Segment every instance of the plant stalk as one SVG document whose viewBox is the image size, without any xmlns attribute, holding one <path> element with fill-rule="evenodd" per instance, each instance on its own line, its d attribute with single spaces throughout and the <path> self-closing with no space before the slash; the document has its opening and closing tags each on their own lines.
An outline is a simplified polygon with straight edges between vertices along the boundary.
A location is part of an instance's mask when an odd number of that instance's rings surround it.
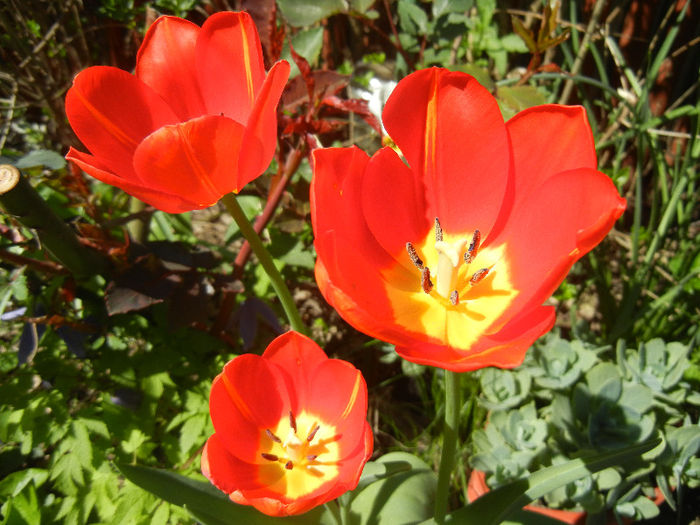
<svg viewBox="0 0 700 525">
<path fill-rule="evenodd" d="M 447 513 L 450 489 L 450 482 L 451 474 L 455 464 L 459 414 L 461 393 L 460 384 L 460 376 L 455 372 L 445 370 L 445 423 L 443 431 L 443 442 L 440 461 L 434 511 L 434 519 L 437 524 L 442 524 Z"/>
<path fill-rule="evenodd" d="M 224 196 L 222 201 L 237 224 L 241 232 L 250 245 L 252 249 L 269 278 L 274 289 L 281 303 L 292 329 L 303 334 L 307 332 L 288 288 L 268 251 L 264 246 L 260 238 L 246 217 L 240 205 L 237 201 L 235 194 L 231 193 Z"/>
<path fill-rule="evenodd" d="M 98 252 L 81 244 L 75 232 L 52 210 L 26 178 L 13 165 L 0 165 L 0 205 L 10 215 L 23 225 L 36 231 L 42 246 L 71 273 L 78 279 L 88 279 L 97 274 L 107 273 L 110 268 L 110 261 Z"/>
</svg>

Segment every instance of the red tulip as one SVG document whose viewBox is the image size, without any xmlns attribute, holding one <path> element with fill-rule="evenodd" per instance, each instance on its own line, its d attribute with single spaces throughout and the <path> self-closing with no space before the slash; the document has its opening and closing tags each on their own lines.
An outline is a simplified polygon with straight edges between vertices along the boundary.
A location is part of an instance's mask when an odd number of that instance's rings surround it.
<svg viewBox="0 0 700 525">
<path fill-rule="evenodd" d="M 229 361 L 214 381 L 210 396 L 210 412 L 215 431 L 207 442 L 202 455 L 202 472 L 217 487 L 228 494 L 234 502 L 253 506 L 265 514 L 279 516 L 299 514 L 333 499 L 356 487 L 363 468 L 372 453 L 373 436 L 367 421 L 367 388 L 361 373 L 348 362 L 329 358 L 312 340 L 295 332 L 288 332 L 274 340 L 261 356 L 246 354 Z"/>
<path fill-rule="evenodd" d="M 584 108 L 553 105 L 532 107 L 504 123 L 494 97 L 469 75 L 435 68 L 416 72 L 400 81 L 382 113 L 385 127 L 404 155 L 405 161 L 387 146 L 370 158 L 357 148 L 315 150 L 311 208 L 317 255 L 316 280 L 324 296 L 346 321 L 362 332 L 396 345 L 397 352 L 407 360 L 460 372 L 488 366 L 513 367 L 521 363 L 527 348 L 554 325 L 555 309 L 541 304 L 555 291 L 574 262 L 600 242 L 626 207 L 609 177 L 596 170 L 594 143 Z"/>
<path fill-rule="evenodd" d="M 276 107 L 289 74 L 289 64 L 281 60 L 265 75 L 261 47 L 255 25 L 247 13 L 224 12 L 211 15 L 201 28 L 187 20 L 168 16 L 161 17 L 150 27 L 138 52 L 135 76 L 113 67 L 97 66 L 88 68 L 77 75 L 66 97 L 66 113 L 74 132 L 92 154 L 71 149 L 66 157 L 95 178 L 115 186 L 166 212 L 180 212 L 209 207 L 230 191 L 237 192 L 267 168 L 276 147 Z"/>
</svg>

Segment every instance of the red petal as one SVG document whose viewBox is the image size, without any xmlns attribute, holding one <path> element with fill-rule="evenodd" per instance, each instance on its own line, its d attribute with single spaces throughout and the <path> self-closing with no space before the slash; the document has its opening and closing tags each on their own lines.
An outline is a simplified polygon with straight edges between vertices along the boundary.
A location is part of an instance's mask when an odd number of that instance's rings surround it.
<svg viewBox="0 0 700 525">
<path fill-rule="evenodd" d="M 408 342 L 404 345 L 397 345 L 396 350 L 400 356 L 410 361 L 420 364 L 438 367 L 457 372 L 466 372 L 490 366 L 505 368 L 512 368 L 522 363 L 527 350 L 536 339 L 551 329 L 555 320 L 555 311 L 553 307 L 541 306 L 510 322 L 502 330 L 495 334 L 481 337 L 478 342 L 466 351 L 438 344 Z"/>
<path fill-rule="evenodd" d="M 290 406 L 285 381 L 281 374 L 262 357 L 251 354 L 244 354 L 227 363 L 222 374 L 217 377 L 213 384 L 210 396 L 210 412 L 213 425 L 219 438 L 225 445 L 231 454 L 251 462 L 259 461 L 257 453 L 261 436 L 265 429 L 274 429 L 282 417 L 286 417 Z"/>
<path fill-rule="evenodd" d="M 277 143 L 277 106 L 289 74 L 289 65 L 285 60 L 276 63 L 269 72 L 256 99 L 255 104 L 247 122 L 242 149 L 245 153 L 239 161 L 239 173 L 236 187 L 234 191 L 238 192 L 241 188 L 265 171 L 274 155 Z"/>
<path fill-rule="evenodd" d="M 78 137 L 93 155 L 110 171 L 125 179 L 130 179 L 136 182 L 132 160 L 133 155 L 141 140 L 153 131 L 167 124 L 177 123 L 179 120 L 163 99 L 153 90 L 133 75 L 113 67 L 95 66 L 84 70 L 76 76 L 66 96 L 66 113 L 71 126 Z"/>
<path fill-rule="evenodd" d="M 244 129 L 240 124 L 226 117 L 212 116 L 204 116 L 177 125 L 165 126 L 145 138 L 134 153 L 134 165 L 139 176 L 145 184 L 196 202 L 201 207 L 206 207 L 215 203 L 225 194 L 230 192 L 234 188 L 240 147 Z"/>
<path fill-rule="evenodd" d="M 515 189 L 517 198 L 521 198 L 523 193 L 539 185 L 551 176 L 564 171 L 581 168 L 597 169 L 597 162 L 592 132 L 584 108 L 579 106 L 541 105 L 524 110 L 516 115 L 505 124 L 511 140 L 515 170 Z"/>
<path fill-rule="evenodd" d="M 203 475 L 209 479 L 215 486 L 227 494 L 232 492 L 237 489 L 234 479 L 233 473 L 236 467 L 235 459 L 226 450 L 219 440 L 217 434 L 213 434 L 207 441 L 203 450 L 201 460 L 201 467 Z"/>
<path fill-rule="evenodd" d="M 196 46 L 196 57 L 201 89 L 209 114 L 222 114 L 241 123 L 246 123 L 253 107 L 256 96 L 265 78 L 265 73 L 261 46 L 256 27 L 250 16 L 244 12 L 219 12 L 210 16 L 203 25 Z"/>
<path fill-rule="evenodd" d="M 180 18 L 169 16 L 161 16 L 150 27 L 138 52 L 135 75 L 156 91 L 165 100 L 182 121 L 206 114 L 205 106 L 198 83 L 195 66 L 195 45 L 200 29 L 197 25 Z"/>
<path fill-rule="evenodd" d="M 419 177 L 425 187 L 428 212 L 439 218 L 445 231 L 453 233 L 468 232 L 479 229 L 484 233 L 489 231 L 499 212 L 508 183 L 510 164 L 508 140 L 501 114 L 494 97 L 472 77 L 463 73 L 432 68 L 419 71 L 408 76 L 400 82 L 387 102 L 383 115 L 384 123 L 389 133 L 401 149 L 414 173 Z"/>
<path fill-rule="evenodd" d="M 95 157 L 71 148 L 65 158 L 73 162 L 90 175 L 103 182 L 118 187 L 137 198 L 159 209 L 169 213 L 179 213 L 199 208 L 200 206 L 177 195 L 166 194 L 161 191 L 146 187 L 135 181 L 124 179 L 112 173 Z"/>
<path fill-rule="evenodd" d="M 362 208 L 367 224 L 373 235 L 386 251 L 410 269 L 417 271 L 407 256 L 406 243 L 422 241 L 433 225 L 435 216 L 427 211 L 422 184 L 416 178 L 410 168 L 406 166 L 391 148 L 383 148 L 372 157 L 366 169 L 362 189 Z"/>
<path fill-rule="evenodd" d="M 558 174 L 549 178 L 515 209 L 499 238 L 493 240 L 495 246 L 505 242 L 506 248 L 505 256 L 510 264 L 510 279 L 514 287 L 519 293 L 509 308 L 511 315 L 539 305 L 553 293 L 565 277 L 573 263 L 590 250 L 604 238 L 625 209 L 625 200 L 620 197 L 612 181 L 604 174 L 591 169 L 579 169 Z"/>
<path fill-rule="evenodd" d="M 307 408 L 308 396 L 317 367 L 329 360 L 324 351 L 311 339 L 294 331 L 290 331 L 274 339 L 263 353 L 263 357 L 278 367 L 287 380 L 287 389 L 290 394 L 291 410 L 296 413 Z"/>
<path fill-rule="evenodd" d="M 312 380 L 310 395 L 307 406 L 310 413 L 318 415 L 322 422 L 319 432 L 320 439 L 332 437 L 323 426 L 323 423 L 335 426 L 335 430 L 340 436 L 341 457 L 346 457 L 362 439 L 367 412 L 367 387 L 360 371 L 346 361 L 331 359 L 319 366 Z"/>
</svg>

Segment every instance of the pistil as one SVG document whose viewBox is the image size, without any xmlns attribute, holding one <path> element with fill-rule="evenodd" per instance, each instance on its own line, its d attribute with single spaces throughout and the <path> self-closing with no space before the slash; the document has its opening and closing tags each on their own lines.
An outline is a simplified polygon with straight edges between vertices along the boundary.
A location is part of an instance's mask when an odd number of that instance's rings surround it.
<svg viewBox="0 0 700 525">
<path fill-rule="evenodd" d="M 287 470 L 292 470 L 295 466 L 305 468 L 311 465 L 319 465 L 316 459 L 319 455 L 313 453 L 316 446 L 313 442 L 320 429 L 320 425 L 315 421 L 309 428 L 308 433 L 304 439 L 298 438 L 298 424 L 294 415 L 290 410 L 289 415 L 289 428 L 287 436 L 284 441 L 269 429 L 265 429 L 266 436 L 274 443 L 278 445 L 277 450 L 282 449 L 283 454 L 261 453 L 261 457 L 268 461 L 282 463 Z"/>
<path fill-rule="evenodd" d="M 438 255 L 437 270 L 434 276 L 436 290 L 439 295 L 449 300 L 451 304 L 455 306 L 459 304 L 459 270 L 462 262 L 468 265 L 475 260 L 480 249 L 481 235 L 479 229 L 475 230 L 470 241 L 466 239 L 461 239 L 451 243 L 444 240 L 444 233 L 439 220 L 436 216 L 434 225 L 435 241 L 435 249 Z M 426 266 L 411 242 L 406 242 L 406 248 L 410 260 L 421 272 L 421 287 L 425 293 L 430 294 L 433 288 L 430 269 Z M 469 280 L 469 285 L 474 286 L 483 280 L 489 273 L 489 268 L 482 268 L 472 274 Z M 469 245 L 466 251 L 463 250 L 469 241 Z"/>
</svg>

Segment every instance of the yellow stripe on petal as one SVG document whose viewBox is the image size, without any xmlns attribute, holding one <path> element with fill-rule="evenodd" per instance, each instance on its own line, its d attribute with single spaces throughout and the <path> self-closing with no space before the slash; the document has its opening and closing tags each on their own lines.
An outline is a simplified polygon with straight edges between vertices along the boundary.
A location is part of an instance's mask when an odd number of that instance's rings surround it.
<svg viewBox="0 0 700 525">
<path fill-rule="evenodd" d="M 248 94 L 251 107 L 253 106 L 255 99 L 255 95 L 251 64 L 250 48 L 248 39 L 248 35 L 245 24 L 242 20 L 240 24 L 241 28 L 243 55 L 245 67 L 247 86 Z"/>
<path fill-rule="evenodd" d="M 428 178 L 433 176 L 437 173 L 436 166 L 437 132 L 438 88 L 438 75 L 435 71 L 432 82 L 430 97 L 428 101 L 426 113 L 426 120 L 424 142 L 424 165 L 423 167 L 424 173 Z"/>
<path fill-rule="evenodd" d="M 356 377 L 351 396 L 346 407 L 340 417 L 341 420 L 347 418 L 352 409 L 355 405 L 357 397 L 359 393 L 362 381 L 361 373 L 359 371 L 356 373 Z"/>
</svg>

